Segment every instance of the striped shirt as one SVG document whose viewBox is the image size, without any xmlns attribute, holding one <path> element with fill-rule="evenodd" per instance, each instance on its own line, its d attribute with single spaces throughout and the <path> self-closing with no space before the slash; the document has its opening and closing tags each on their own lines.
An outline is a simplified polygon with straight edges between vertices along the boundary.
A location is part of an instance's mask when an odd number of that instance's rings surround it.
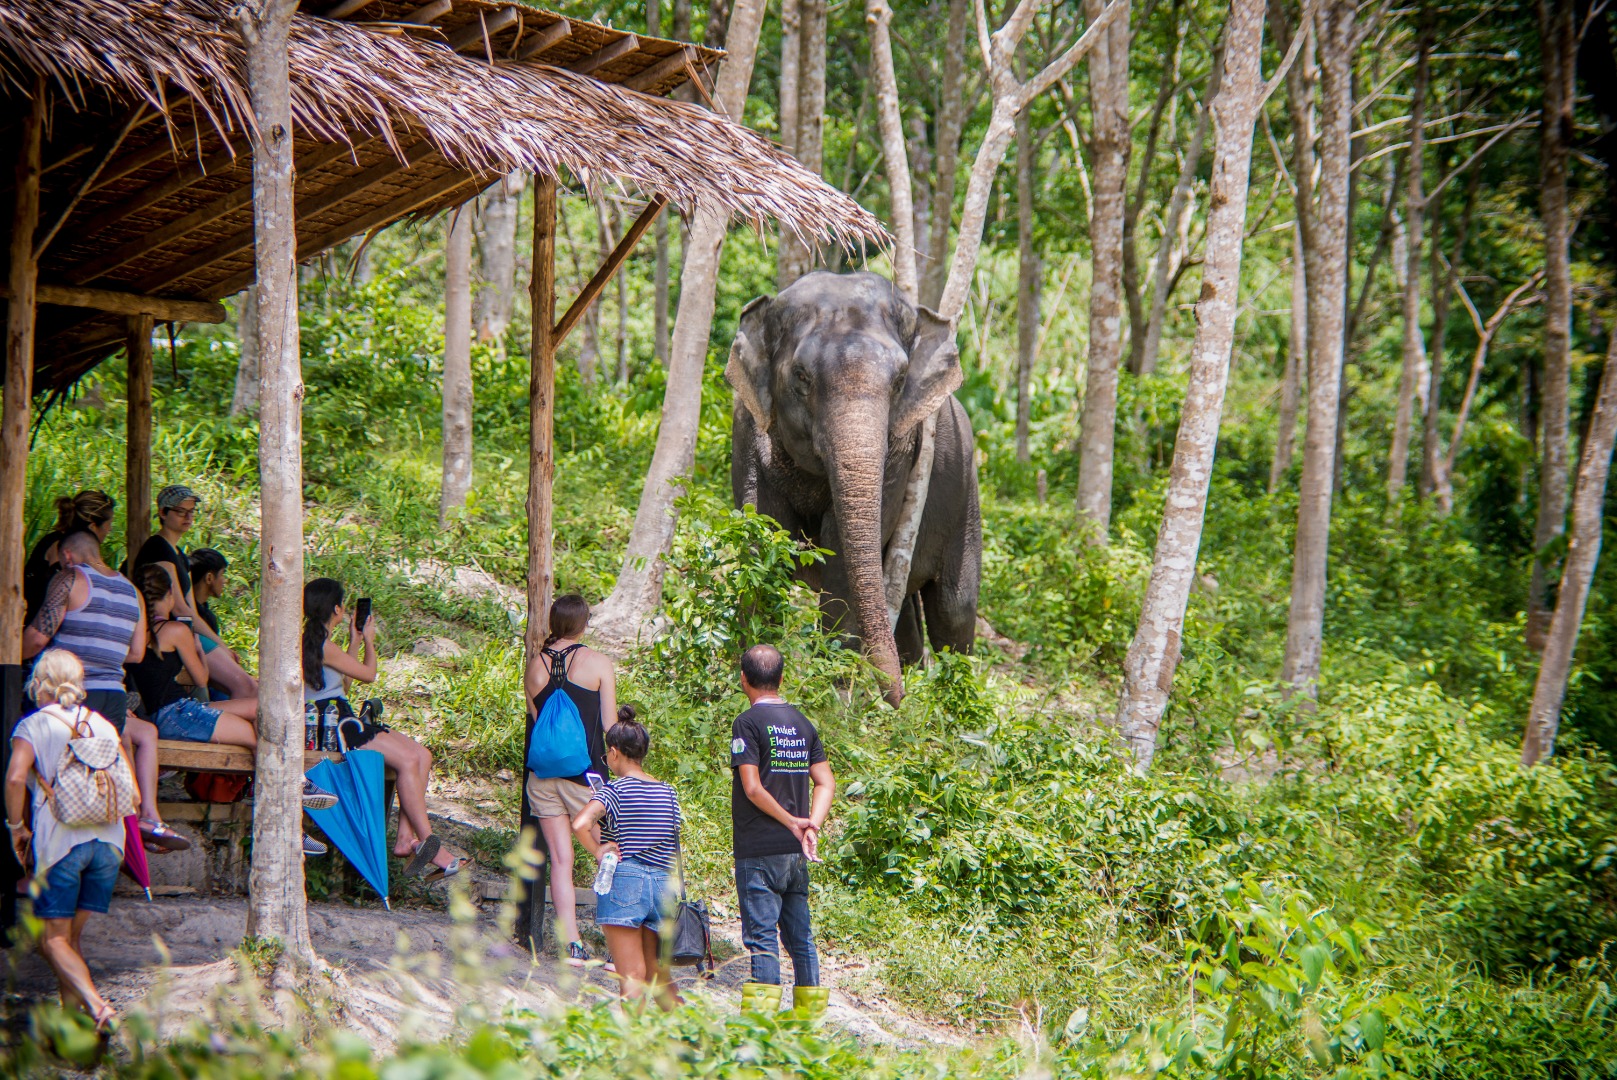
<svg viewBox="0 0 1617 1080">
<path fill-rule="evenodd" d="M 84 686 L 88 690 L 124 690 L 124 663 L 134 636 L 141 610 L 136 590 L 128 580 L 117 574 L 103 574 L 89 566 L 75 566 L 76 570 L 87 578 L 90 598 L 84 607 L 66 612 L 51 645 L 72 652 L 81 662 L 85 672 Z"/>
<path fill-rule="evenodd" d="M 668 784 L 626 776 L 617 778 L 594 792 L 591 799 L 604 805 L 606 809 L 601 828 L 602 841 L 617 843 L 620 855 L 662 870 L 670 870 L 678 853 L 682 815 L 676 791 Z"/>
</svg>

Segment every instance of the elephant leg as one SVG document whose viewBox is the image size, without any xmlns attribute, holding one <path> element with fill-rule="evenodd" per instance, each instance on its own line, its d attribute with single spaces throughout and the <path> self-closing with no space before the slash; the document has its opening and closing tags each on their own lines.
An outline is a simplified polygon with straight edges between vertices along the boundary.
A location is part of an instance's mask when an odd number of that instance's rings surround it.
<svg viewBox="0 0 1617 1080">
<path fill-rule="evenodd" d="M 923 661 L 925 656 L 922 634 L 922 623 L 921 602 L 919 594 L 910 594 L 905 600 L 901 608 L 895 629 L 895 638 L 901 663 L 907 666 L 915 665 Z"/>
<path fill-rule="evenodd" d="M 970 654 L 975 640 L 976 603 L 975 588 L 968 594 L 958 588 L 950 589 L 941 581 L 934 580 L 925 584 L 918 595 L 924 612 L 927 634 L 934 653 L 949 649 L 960 654 Z"/>
</svg>

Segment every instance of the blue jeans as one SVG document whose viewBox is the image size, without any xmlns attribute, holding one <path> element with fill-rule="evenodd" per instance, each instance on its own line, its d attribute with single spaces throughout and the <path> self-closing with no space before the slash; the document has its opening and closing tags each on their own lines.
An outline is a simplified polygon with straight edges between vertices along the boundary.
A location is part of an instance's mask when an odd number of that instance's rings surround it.
<svg viewBox="0 0 1617 1080">
<path fill-rule="evenodd" d="M 34 916 L 41 919 L 70 919 L 79 911 L 107 914 L 122 860 L 120 852 L 110 844 L 99 840 L 89 840 L 74 847 L 47 870 L 44 884 L 33 900 Z"/>
<path fill-rule="evenodd" d="M 187 697 L 166 705 L 152 718 L 161 739 L 199 742 L 204 743 L 210 742 L 221 713 L 191 698 Z"/>
<path fill-rule="evenodd" d="M 793 962 L 795 986 L 819 986 L 818 955 L 813 938 L 808 899 L 808 862 L 803 854 L 784 854 L 737 859 L 735 865 L 743 943 L 750 953 L 752 982 L 780 985 L 780 950 L 777 927 Z"/>
<path fill-rule="evenodd" d="M 597 899 L 596 920 L 598 925 L 635 929 L 642 928 L 659 932 L 667 914 L 672 911 L 677 899 L 667 870 L 655 868 L 632 857 L 622 861 L 615 870 L 609 895 Z"/>
</svg>

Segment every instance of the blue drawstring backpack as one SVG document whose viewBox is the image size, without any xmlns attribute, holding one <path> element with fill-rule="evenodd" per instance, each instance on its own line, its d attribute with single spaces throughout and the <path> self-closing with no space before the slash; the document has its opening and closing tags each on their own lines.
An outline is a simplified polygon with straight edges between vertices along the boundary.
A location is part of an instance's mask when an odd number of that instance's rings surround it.
<svg viewBox="0 0 1617 1080">
<path fill-rule="evenodd" d="M 561 653 L 544 650 L 551 659 L 551 685 L 553 691 L 546 700 L 535 721 L 527 750 L 526 768 L 538 778 L 576 777 L 590 768 L 591 761 L 581 714 L 564 687 L 566 680 L 565 657 L 580 646 L 575 646 Z"/>
</svg>

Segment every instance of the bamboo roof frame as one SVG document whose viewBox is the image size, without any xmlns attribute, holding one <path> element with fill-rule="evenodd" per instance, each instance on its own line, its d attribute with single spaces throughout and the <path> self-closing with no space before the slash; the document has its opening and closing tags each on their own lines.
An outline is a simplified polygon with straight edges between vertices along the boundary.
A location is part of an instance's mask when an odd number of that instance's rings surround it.
<svg viewBox="0 0 1617 1080">
<path fill-rule="evenodd" d="M 690 44 L 647 38 L 519 4 L 470 0 L 302 0 L 290 44 L 297 183 L 298 258 L 305 259 L 407 217 L 423 217 L 466 202 L 508 171 L 573 178 L 595 189 L 622 183 L 688 211 L 711 205 L 759 227 L 768 219 L 821 243 L 885 242 L 887 235 L 872 215 L 765 139 L 701 105 L 659 97 L 692 80 L 704 99 L 722 53 Z M 140 312 L 165 321 L 237 292 L 253 280 L 250 125 L 243 50 L 224 0 L 0 0 L 0 79 L 14 104 L 42 74 L 54 97 L 45 135 L 38 252 L 41 290 L 35 390 L 60 392 L 125 343 L 124 315 Z M 99 309 L 54 305 L 50 300 L 91 294 L 115 299 Z M 0 138 L 15 140 L 16 119 L 0 122 Z"/>
</svg>

